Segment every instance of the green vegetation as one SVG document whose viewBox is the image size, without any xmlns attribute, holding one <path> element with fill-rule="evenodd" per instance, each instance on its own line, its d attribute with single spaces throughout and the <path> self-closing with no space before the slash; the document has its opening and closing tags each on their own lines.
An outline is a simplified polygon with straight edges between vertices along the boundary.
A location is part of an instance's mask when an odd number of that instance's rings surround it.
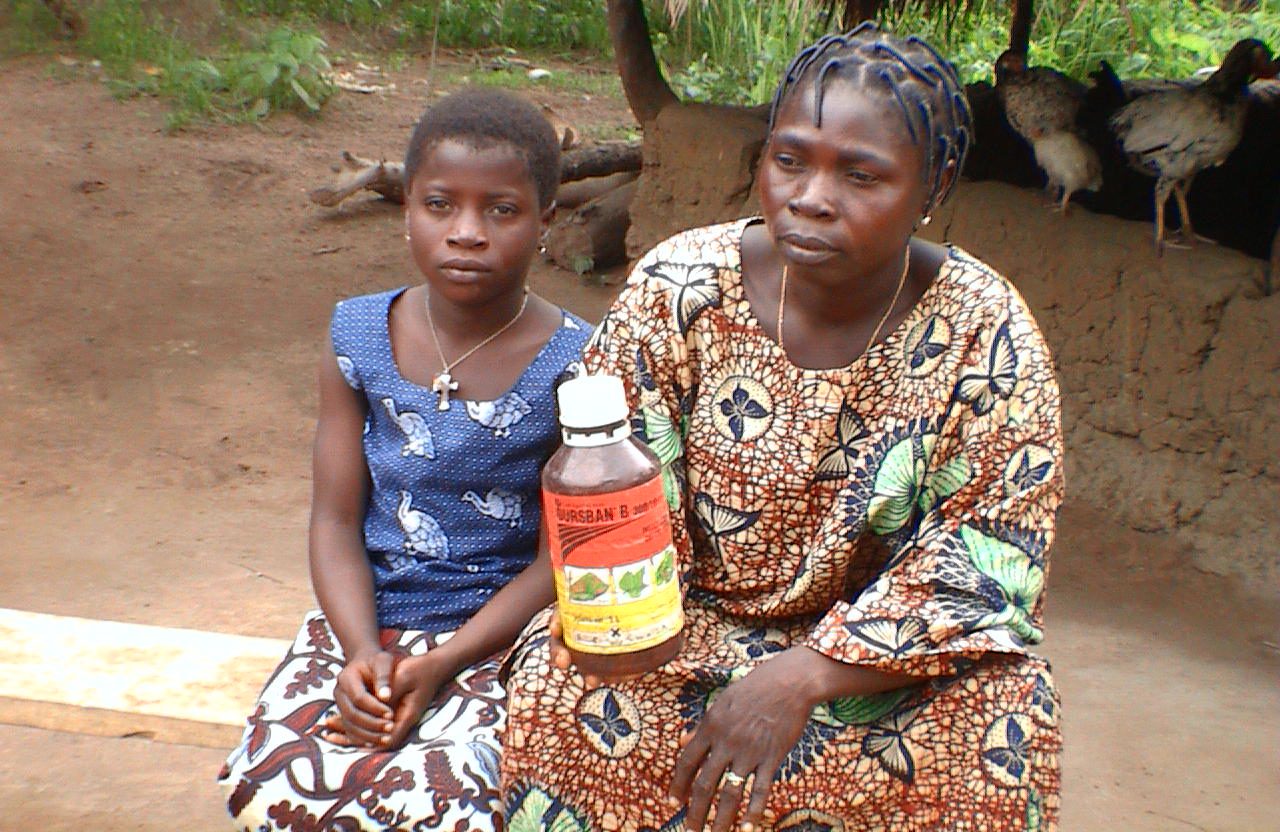
<svg viewBox="0 0 1280 832">
<path fill-rule="evenodd" d="M 81 0 L 90 31 L 73 47 L 100 64 L 117 94 L 156 94 L 173 101 L 172 125 L 204 117 L 249 121 L 280 109 L 316 110 L 331 92 L 325 44 L 316 27 L 345 27 L 373 49 L 403 61 L 406 52 L 426 53 L 434 46 L 504 49 L 495 72 L 478 70 L 467 75 L 474 82 L 518 88 L 540 85 L 598 96 L 618 93 L 617 79 L 607 72 L 561 72 L 533 81 L 517 66 L 503 67 L 502 60 L 518 50 L 562 57 L 578 54 L 598 65 L 611 59 L 603 0 L 220 0 L 223 39 L 214 46 L 192 44 L 159 16 L 142 11 L 164 5 L 123 0 Z M 1280 0 L 1258 0 L 1251 11 L 1237 13 L 1231 0 L 1037 0 L 1031 47 L 1032 63 L 1053 66 L 1082 79 L 1106 58 L 1123 77 L 1183 77 L 1218 62 L 1235 40 L 1252 35 L 1280 49 Z M 689 10 L 675 22 L 667 17 L 665 0 L 645 0 L 656 50 L 677 93 L 685 98 L 730 103 L 767 102 L 785 64 L 799 47 L 828 28 L 829 21 L 819 0 L 689 0 Z M 950 58 L 966 82 L 991 79 L 993 61 L 1008 43 L 1010 0 L 971 0 L 958 12 L 933 8 L 924 0 L 895 0 L 880 23 L 897 31 L 921 33 Z M 39 0 L 4 0 L 0 8 L 0 56 L 53 51 L 58 45 L 58 25 Z"/>
<path fill-rule="evenodd" d="M 1032 64 L 1051 66 L 1083 80 L 1106 58 L 1123 78 L 1155 77 L 1184 78 L 1202 67 L 1215 65 L 1238 38 L 1255 37 L 1280 50 L 1280 0 L 1260 0 L 1251 12 L 1228 11 L 1218 0 L 1036 0 L 1030 54 Z M 820 4 L 776 0 L 770 3 L 741 0 L 690 0 L 690 11 L 673 26 L 659 14 L 651 13 L 656 45 L 678 93 L 687 98 L 746 104 L 767 102 L 788 60 L 803 45 L 829 29 Z M 964 83 L 993 79 L 993 62 L 1008 45 L 1012 3 L 1007 0 L 971 0 L 963 9 L 948 12 L 922 0 L 904 0 L 892 4 L 878 22 L 896 32 L 921 34 L 955 64 Z"/>
<path fill-rule="evenodd" d="M 621 81 L 610 67 L 569 71 L 554 71 L 543 77 L 531 78 L 526 65 L 512 61 L 510 55 L 501 55 L 488 61 L 486 66 L 464 71 L 452 70 L 445 75 L 445 83 L 460 84 L 474 84 L 520 90 L 540 87 L 593 96 L 622 96 Z"/>
<path fill-rule="evenodd" d="M 1069 2 L 1065 0 L 1037 0 L 1030 49 L 1031 63 L 1053 67 L 1082 80 L 1106 58 L 1122 78 L 1162 77 L 1183 78 L 1204 67 L 1216 65 L 1235 42 L 1244 37 L 1258 37 L 1274 49 L 1280 48 L 1280 0 L 1260 0 L 1253 11 L 1237 12 L 1224 9 L 1235 4 L 1203 0 L 1099 0 L 1095 2 Z M 926 12 L 920 0 L 907 0 L 901 14 L 890 23 L 896 31 L 920 33 L 953 61 L 966 82 L 991 79 L 994 60 L 1008 45 L 1009 4 L 1003 0 L 973 0 L 968 10 L 949 20 L 942 14 Z"/>
<path fill-rule="evenodd" d="M 97 62 L 110 89 L 118 96 L 159 95 L 174 104 L 167 120 L 171 130 L 198 119 L 215 117 L 231 121 L 252 121 L 279 110 L 316 111 L 333 92 L 325 43 L 317 34 L 282 25 L 256 29 L 240 40 L 230 41 L 206 57 L 158 17 L 151 16 L 130 0 L 101 0 L 86 13 L 87 31 L 74 45 L 84 56 Z M 14 33 L 0 42 L 0 54 L 44 51 L 54 45 L 58 27 L 41 3 L 30 0 L 11 1 L 17 26 Z"/>
</svg>

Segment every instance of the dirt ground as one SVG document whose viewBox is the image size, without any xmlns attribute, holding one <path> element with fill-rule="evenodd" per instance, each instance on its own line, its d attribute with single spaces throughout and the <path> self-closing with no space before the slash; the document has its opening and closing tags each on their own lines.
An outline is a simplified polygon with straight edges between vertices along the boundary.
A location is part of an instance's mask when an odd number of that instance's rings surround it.
<svg viewBox="0 0 1280 832">
<path fill-rule="evenodd" d="M 148 100 L 117 103 L 96 80 L 48 72 L 49 59 L 27 59 L 0 66 L 0 507 L 0 607 L 282 638 L 291 637 L 311 598 L 304 561 L 315 361 L 332 304 L 341 297 L 413 281 L 396 206 L 360 197 L 342 210 L 317 209 L 305 199 L 341 149 L 394 158 L 429 94 L 420 64 L 396 73 L 397 90 L 384 96 L 339 95 L 318 121 L 279 117 L 262 127 L 204 128 L 175 136 L 161 133 L 163 106 Z M 1063 829 L 1069 832 L 1190 829 L 1247 832 L 1280 828 L 1280 782 L 1275 763 L 1280 692 L 1276 610 L 1242 602 L 1224 580 L 1189 570 L 1169 539 L 1123 530 L 1090 506 L 1071 503 L 1064 514 L 1050 589 L 1045 652 L 1053 659 L 1063 693 L 1066 742 Z M 222 755 L 209 749 L 0 726 L 0 829 L 211 830 L 226 828 L 213 779 Z M 535 290 L 594 320 L 617 291 L 540 265 L 531 279 Z M 625 125 L 624 103 L 559 93 L 534 94 L 574 122 Z"/>
</svg>

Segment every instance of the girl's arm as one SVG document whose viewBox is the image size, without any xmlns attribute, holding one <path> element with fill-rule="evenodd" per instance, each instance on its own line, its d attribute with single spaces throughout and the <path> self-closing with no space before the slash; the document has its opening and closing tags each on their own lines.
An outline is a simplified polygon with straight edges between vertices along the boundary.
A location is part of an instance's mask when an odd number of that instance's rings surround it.
<svg viewBox="0 0 1280 832">
<path fill-rule="evenodd" d="M 341 644 L 347 663 L 339 675 L 335 697 L 348 738 L 360 744 L 374 745 L 383 734 L 392 712 L 388 705 L 393 659 L 379 643 L 372 574 L 363 540 L 363 522 L 369 488 L 369 477 L 361 443 L 366 405 L 362 397 L 347 384 L 338 367 L 330 340 L 319 367 L 319 415 L 313 451 L 313 490 L 309 537 L 310 569 L 314 591 L 329 624 Z"/>
</svg>

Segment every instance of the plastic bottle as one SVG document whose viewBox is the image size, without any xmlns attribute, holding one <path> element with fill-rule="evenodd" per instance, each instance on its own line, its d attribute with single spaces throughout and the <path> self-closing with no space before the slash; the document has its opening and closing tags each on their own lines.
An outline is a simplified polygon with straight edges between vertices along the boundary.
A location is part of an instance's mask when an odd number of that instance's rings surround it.
<svg viewBox="0 0 1280 832">
<path fill-rule="evenodd" d="M 683 614 L 679 584 L 679 572 L 658 458 L 631 434 L 629 414 L 621 379 L 605 375 L 584 375 L 564 382 L 557 391 L 564 444 L 543 468 L 542 479 L 543 500 L 564 640 L 580 673 L 607 677 L 637 674 L 656 669 L 678 653 L 682 643 Z"/>
</svg>

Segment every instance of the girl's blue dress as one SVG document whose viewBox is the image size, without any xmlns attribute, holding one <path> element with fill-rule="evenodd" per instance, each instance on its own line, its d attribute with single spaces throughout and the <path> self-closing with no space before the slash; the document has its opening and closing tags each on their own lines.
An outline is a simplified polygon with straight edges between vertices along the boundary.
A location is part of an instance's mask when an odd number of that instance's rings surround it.
<svg viewBox="0 0 1280 832">
<path fill-rule="evenodd" d="M 560 326 L 510 390 L 491 402 L 451 398 L 448 410 L 437 410 L 437 393 L 404 379 L 396 366 L 388 330 L 388 311 L 402 289 L 343 300 L 336 306 L 330 329 L 336 360 L 345 379 L 368 403 L 362 444 L 372 481 L 363 532 L 374 578 L 377 614 L 385 648 L 401 654 L 422 654 L 445 641 L 497 591 L 534 560 L 540 521 L 540 470 L 560 441 L 553 390 L 558 379 L 577 364 L 591 327 L 566 311 Z M 237 830 L 437 828 L 458 832 L 489 832 L 500 824 L 497 737 L 505 721 L 506 695 L 498 679 L 496 658 L 467 669 L 442 690 L 398 752 L 340 748 L 311 733 L 332 712 L 335 680 L 344 663 L 341 648 L 321 612 L 308 615 L 288 654 L 266 684 L 241 740 L 219 776 Z"/>
</svg>

